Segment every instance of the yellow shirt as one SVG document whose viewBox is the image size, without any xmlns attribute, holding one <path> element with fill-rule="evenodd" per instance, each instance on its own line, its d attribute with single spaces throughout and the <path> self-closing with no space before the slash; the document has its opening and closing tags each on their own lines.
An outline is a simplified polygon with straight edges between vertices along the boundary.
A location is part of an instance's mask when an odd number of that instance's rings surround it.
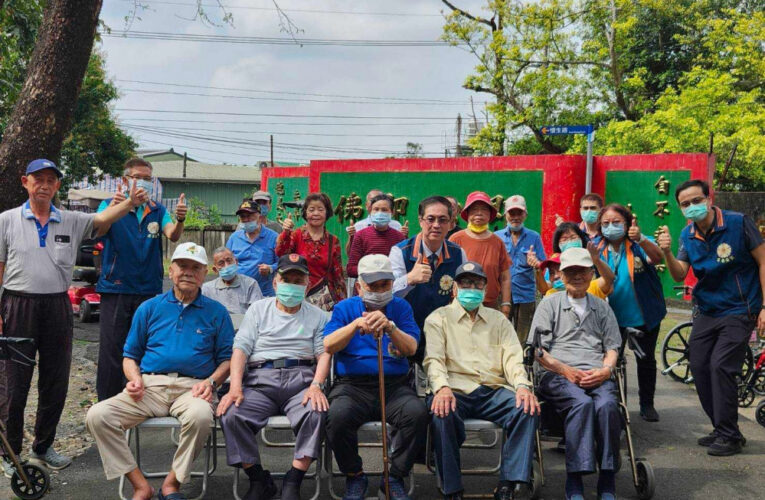
<svg viewBox="0 0 765 500">
<path fill-rule="evenodd" d="M 424 327 L 426 342 L 424 365 L 429 380 L 430 390 L 434 393 L 444 386 L 449 386 L 454 392 L 471 393 L 481 385 L 493 388 L 502 387 L 513 390 L 520 384 L 530 385 L 523 362 L 523 349 L 510 322 L 501 312 L 480 305 L 474 322 L 468 313 L 455 298 L 452 303 L 436 310 L 427 317 Z"/>
<path fill-rule="evenodd" d="M 587 293 L 604 300 L 608 297 L 600 288 L 597 282 L 597 279 L 592 280 L 588 288 Z M 545 295 L 548 296 L 560 291 L 554 288 L 549 288 Z"/>
</svg>

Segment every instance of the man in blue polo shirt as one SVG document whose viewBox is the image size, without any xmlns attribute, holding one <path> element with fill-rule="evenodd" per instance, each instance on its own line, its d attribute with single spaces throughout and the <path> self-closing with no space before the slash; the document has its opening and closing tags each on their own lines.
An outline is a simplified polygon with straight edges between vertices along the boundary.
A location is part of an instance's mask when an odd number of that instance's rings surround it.
<svg viewBox="0 0 765 500">
<path fill-rule="evenodd" d="M 100 212 L 125 200 L 122 187 L 133 184 L 149 193 L 149 201 L 133 210 L 128 215 L 112 225 L 103 237 L 102 267 L 96 290 L 101 294 L 100 335 L 96 385 L 99 400 L 104 400 L 121 392 L 125 382 L 122 369 L 122 353 L 126 337 L 136 309 L 146 300 L 162 293 L 163 263 L 161 237 L 162 233 L 173 242 L 178 241 L 182 233 L 187 210 L 184 194 L 180 196 L 176 210 L 177 222 L 173 223 L 171 216 L 163 205 L 151 199 L 153 189 L 152 166 L 146 159 L 132 158 L 125 163 L 121 185 L 111 200 L 105 200 L 99 208 Z"/>
<path fill-rule="evenodd" d="M 181 243 L 175 250 L 169 272 L 174 288 L 141 304 L 135 314 L 124 350 L 123 368 L 128 381 L 123 392 L 93 406 L 87 414 L 86 426 L 94 437 L 101 456 L 106 476 L 110 480 L 126 474 L 134 489 L 133 499 L 149 500 L 155 493 L 133 458 L 124 432 L 149 418 L 170 415 L 181 422 L 179 444 L 174 456 L 172 468 L 162 485 L 157 497 L 178 500 L 186 498 L 179 492 L 180 484 L 190 481 L 192 463 L 204 446 L 214 422 L 212 406 L 216 388 L 228 378 L 234 331 L 229 314 L 223 305 L 202 295 L 200 288 L 207 274 L 207 260 L 204 248 L 193 243 Z"/>
<path fill-rule="evenodd" d="M 536 290 L 535 271 L 527 262 L 528 252 L 533 251 L 542 262 L 546 259 L 542 242 L 539 233 L 525 227 L 524 222 L 528 215 L 526 202 L 524 197 L 520 195 L 513 195 L 504 203 L 505 216 L 507 223 L 506 228 L 495 233 L 505 242 L 506 248 L 512 262 L 511 269 L 511 279 L 512 307 L 510 317 L 520 341 L 524 343 L 527 338 L 536 307 Z"/>
<path fill-rule="evenodd" d="M 388 423 L 397 429 L 397 442 L 401 444 L 390 455 L 390 493 L 392 498 L 399 500 L 408 499 L 403 479 L 411 470 L 418 451 L 422 448 L 424 432 L 428 423 L 428 412 L 408 381 L 409 364 L 406 357 L 414 354 L 421 331 L 415 322 L 411 306 L 404 300 L 393 296 L 392 289 L 394 277 L 390 260 L 384 255 L 372 254 L 361 258 L 358 266 L 359 278 L 356 284 L 358 295 L 340 302 L 334 306 L 331 319 L 325 327 L 324 350 L 335 357 L 336 379 L 329 396 L 330 406 L 326 424 L 327 438 L 339 467 L 346 476 L 346 491 L 343 499 L 358 500 L 364 499 L 368 483 L 358 451 L 357 431 L 362 424 L 380 419 L 380 409 L 377 355 L 377 338 L 383 335 L 383 366 L 385 378 L 385 395 Z M 383 497 L 385 488 L 381 481 L 380 492 Z"/>
<path fill-rule="evenodd" d="M 245 200 L 240 206 L 236 213 L 240 220 L 241 228 L 233 233 L 225 244 L 234 254 L 238 262 L 240 273 L 256 279 L 264 297 L 273 297 L 275 294 L 272 282 L 273 278 L 272 273 L 276 268 L 278 260 L 275 250 L 278 234 L 262 224 L 259 205 L 255 201 Z"/>
<path fill-rule="evenodd" d="M 739 213 L 724 210 L 712 205 L 708 183 L 700 180 L 689 180 L 678 186 L 675 193 L 676 199 L 684 214 L 692 223 L 684 228 L 681 234 L 677 258 L 672 254 L 669 230 L 665 225 L 657 241 L 665 256 L 670 273 L 675 281 L 683 281 L 691 267 L 698 281 L 693 290 L 695 303 L 693 325 L 690 340 L 690 364 L 700 402 L 715 428 L 712 433 L 699 439 L 697 444 L 708 447 L 708 454 L 714 456 L 727 456 L 740 453 L 745 440 L 738 427 L 737 388 L 736 377 L 740 376 L 745 354 L 745 347 L 754 327 L 761 333 L 765 328 L 765 308 L 763 301 L 765 286 L 765 244 L 756 226 L 750 218 Z"/>
</svg>

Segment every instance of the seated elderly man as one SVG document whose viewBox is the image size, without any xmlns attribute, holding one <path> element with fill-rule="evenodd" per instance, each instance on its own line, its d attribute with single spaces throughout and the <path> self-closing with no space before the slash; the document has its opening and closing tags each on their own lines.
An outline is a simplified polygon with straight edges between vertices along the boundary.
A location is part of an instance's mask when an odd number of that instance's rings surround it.
<svg viewBox="0 0 765 500">
<path fill-rule="evenodd" d="M 498 500 L 512 500 L 518 489 L 518 496 L 527 492 L 531 476 L 535 432 L 539 409 L 523 364 L 523 350 L 512 324 L 502 312 L 482 305 L 488 278 L 479 263 L 467 261 L 457 269 L 453 289 L 454 301 L 430 314 L 425 322 L 426 347 L 424 366 L 427 371 L 431 393 L 428 397 L 428 403 L 433 414 L 433 430 L 436 462 L 445 499 L 456 499 L 464 497 L 460 468 L 460 447 L 465 439 L 464 418 L 474 418 L 491 421 L 502 427 L 507 434 L 507 439 L 503 446 L 499 482 L 493 497 Z"/>
<path fill-rule="evenodd" d="M 247 500 L 269 499 L 276 493 L 276 487 L 269 473 L 261 465 L 256 436 L 272 415 L 286 414 L 296 435 L 294 458 L 283 482 L 281 500 L 299 499 L 300 484 L 312 461 L 319 456 L 325 413 L 329 405 L 321 389 L 329 372 L 330 356 L 324 353 L 323 330 L 328 318 L 327 313 L 304 300 L 309 274 L 306 258 L 296 254 L 288 254 L 280 258 L 273 284 L 277 296 L 259 301 L 249 308 L 235 337 L 231 366 L 230 390 L 221 400 L 217 411 L 224 431 L 228 465 L 242 467 L 250 480 L 249 490 L 243 498 Z"/>
<path fill-rule="evenodd" d="M 346 476 L 346 491 L 343 499 L 360 500 L 364 498 L 368 485 L 358 447 L 357 430 L 366 422 L 380 420 L 379 375 L 377 356 L 377 339 L 384 335 L 382 342 L 387 422 L 397 429 L 396 441 L 402 444 L 390 453 L 390 476 L 389 487 L 391 498 L 398 500 L 408 499 L 403 479 L 410 472 L 417 454 L 422 448 L 428 420 L 427 410 L 408 381 L 409 364 L 406 357 L 415 353 L 420 333 L 410 305 L 403 299 L 393 296 L 393 269 L 388 256 L 371 254 L 360 259 L 358 266 L 359 279 L 355 285 L 359 295 L 342 301 L 334 307 L 331 319 L 325 328 L 324 351 L 335 355 L 337 377 L 329 396 L 330 406 L 327 421 L 327 437 L 340 469 Z M 385 486 L 381 480 L 379 497 L 385 497 Z"/>
<path fill-rule="evenodd" d="M 594 472 L 599 463 L 600 472 L 597 489 L 600 500 L 615 499 L 615 474 L 618 468 L 620 435 L 622 426 L 616 385 L 612 378 L 621 344 L 619 328 L 613 311 L 605 301 L 587 293 L 593 274 L 593 261 L 585 248 L 570 248 L 560 255 L 560 268 L 566 292 L 547 296 L 537 308 L 532 324 L 530 341 L 538 346 L 536 357 L 542 370 L 538 386 L 540 397 L 549 403 L 564 419 L 566 446 L 566 499 L 583 500 L 582 475 Z"/>
<path fill-rule="evenodd" d="M 226 247 L 218 247 L 213 254 L 213 271 L 219 276 L 214 280 L 206 282 L 202 285 L 202 293 L 206 296 L 223 304 L 230 314 L 245 314 L 251 304 L 263 298 L 260 287 L 256 280 L 238 272 L 238 262 L 232 251 Z"/>
<path fill-rule="evenodd" d="M 234 331 L 228 312 L 221 304 L 202 295 L 200 287 L 207 273 L 207 260 L 204 248 L 193 243 L 182 243 L 174 251 L 169 271 L 173 286 L 171 291 L 143 302 L 137 309 L 124 347 L 123 368 L 128 381 L 123 392 L 96 404 L 88 412 L 85 424 L 95 439 L 108 480 L 126 474 L 134 489 L 133 500 L 149 500 L 155 493 L 138 468 L 123 432 L 151 417 L 170 416 L 177 418 L 181 425 L 178 448 L 173 459 L 172 468 L 158 493 L 159 499 L 182 500 L 186 497 L 178 491 L 181 483 L 189 482 L 192 464 L 208 438 L 214 419 L 212 406 L 215 388 L 228 377 Z"/>
</svg>

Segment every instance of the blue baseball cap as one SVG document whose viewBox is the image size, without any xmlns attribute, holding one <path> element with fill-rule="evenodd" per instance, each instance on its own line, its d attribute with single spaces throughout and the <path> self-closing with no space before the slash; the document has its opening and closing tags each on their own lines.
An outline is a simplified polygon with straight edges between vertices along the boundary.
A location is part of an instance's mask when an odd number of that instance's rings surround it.
<svg viewBox="0 0 765 500">
<path fill-rule="evenodd" d="M 46 169 L 52 169 L 56 174 L 58 178 L 62 178 L 63 174 L 58 168 L 55 163 L 49 160 L 45 159 L 37 159 L 30 162 L 27 166 L 26 171 L 26 175 Z"/>
</svg>

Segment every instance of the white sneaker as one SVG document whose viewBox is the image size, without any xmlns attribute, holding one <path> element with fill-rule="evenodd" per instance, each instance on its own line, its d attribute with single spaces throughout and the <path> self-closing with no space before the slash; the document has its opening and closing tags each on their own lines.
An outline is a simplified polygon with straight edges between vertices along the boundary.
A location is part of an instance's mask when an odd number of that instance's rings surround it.
<svg viewBox="0 0 765 500">
<path fill-rule="evenodd" d="M 2 468 L 4 476 L 10 480 L 15 472 L 14 464 L 6 457 L 4 455 L 0 461 L 0 465 Z"/>
<path fill-rule="evenodd" d="M 38 454 L 32 451 L 31 461 L 35 461 L 53 470 L 60 470 L 69 466 L 72 462 L 72 458 L 60 454 L 55 451 L 51 445 L 44 454 Z"/>
</svg>

